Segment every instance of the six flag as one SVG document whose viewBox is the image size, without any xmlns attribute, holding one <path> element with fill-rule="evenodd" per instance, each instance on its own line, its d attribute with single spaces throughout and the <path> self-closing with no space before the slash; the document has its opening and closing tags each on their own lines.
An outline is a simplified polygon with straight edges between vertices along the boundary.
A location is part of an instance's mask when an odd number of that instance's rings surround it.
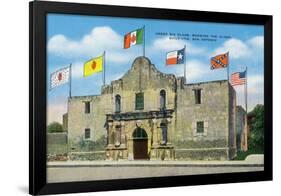
<svg viewBox="0 0 281 196">
<path fill-rule="evenodd" d="M 168 52 L 166 56 L 166 65 L 182 64 L 184 63 L 185 55 L 185 48 L 182 48 L 184 49 L 174 51 Z"/>
<path fill-rule="evenodd" d="M 143 42 L 144 29 L 142 28 L 141 28 L 126 34 L 124 37 L 124 47 L 125 49 L 129 48 L 133 45 L 140 44 L 144 43 Z"/>
<path fill-rule="evenodd" d="M 242 72 L 236 72 L 231 75 L 231 82 L 232 86 L 245 84 L 246 78 L 246 71 Z"/>
<path fill-rule="evenodd" d="M 68 82 L 69 82 L 70 76 L 70 66 L 69 66 L 65 68 L 63 68 L 51 74 L 51 89 L 55 87 L 59 86 Z"/>
<path fill-rule="evenodd" d="M 211 63 L 211 67 L 212 71 L 214 69 L 224 68 L 228 66 L 229 58 L 229 53 L 227 52 L 228 53 L 218 55 L 214 57 L 212 57 L 210 63 Z"/>
<path fill-rule="evenodd" d="M 97 57 L 92 59 L 88 61 L 84 64 L 84 69 L 83 76 L 86 77 L 93 74 L 93 73 L 102 72 L 103 68 L 104 55 Z"/>
</svg>

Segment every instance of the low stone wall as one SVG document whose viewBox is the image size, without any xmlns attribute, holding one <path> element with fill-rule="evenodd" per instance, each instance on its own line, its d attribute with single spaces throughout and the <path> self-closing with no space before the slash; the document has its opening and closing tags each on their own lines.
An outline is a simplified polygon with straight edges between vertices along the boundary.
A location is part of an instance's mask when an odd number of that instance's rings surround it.
<svg viewBox="0 0 281 196">
<path fill-rule="evenodd" d="M 106 158 L 106 156 L 105 151 L 96 151 L 94 152 L 72 152 L 68 154 L 68 160 L 75 161 L 84 161 L 101 160 L 105 160 Z"/>
<path fill-rule="evenodd" d="M 227 160 L 228 154 L 228 149 L 226 148 L 200 148 L 198 149 L 176 149 L 175 152 L 175 159 L 178 160 Z"/>
<path fill-rule="evenodd" d="M 48 154 L 47 156 L 47 160 L 48 162 L 73 161 L 91 161 L 96 160 L 94 161 L 101 160 L 105 160 L 106 158 L 105 151 L 97 151 L 95 152 L 76 152 L 57 154 Z"/>
<path fill-rule="evenodd" d="M 47 154 L 49 155 L 60 154 L 64 154 L 68 152 L 67 143 L 67 133 L 65 132 L 61 133 L 47 133 Z"/>
<path fill-rule="evenodd" d="M 85 140 L 82 136 L 79 141 L 75 141 L 71 139 L 68 140 L 69 152 L 88 152 L 99 151 L 103 151 L 105 149 L 106 145 L 106 140 L 105 136 L 102 136 L 102 137 L 96 140 L 97 141 L 89 140 Z"/>
<path fill-rule="evenodd" d="M 66 161 L 68 160 L 68 156 L 67 153 L 63 153 L 65 154 L 47 154 L 47 160 L 48 162 L 61 161 Z"/>
<path fill-rule="evenodd" d="M 225 139 L 209 140 L 201 139 L 203 140 L 196 140 L 198 141 L 190 140 L 181 140 L 183 141 L 177 140 L 173 142 L 175 149 L 183 149 L 200 148 L 223 148 L 227 146 L 227 141 Z"/>
</svg>

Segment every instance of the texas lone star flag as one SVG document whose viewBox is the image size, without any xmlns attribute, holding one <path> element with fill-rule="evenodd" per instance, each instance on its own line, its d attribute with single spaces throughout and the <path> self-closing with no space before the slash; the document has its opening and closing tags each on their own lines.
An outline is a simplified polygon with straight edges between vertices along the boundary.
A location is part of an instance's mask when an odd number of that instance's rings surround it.
<svg viewBox="0 0 281 196">
<path fill-rule="evenodd" d="M 182 48 L 184 49 L 174 51 L 168 52 L 166 56 L 166 65 L 182 64 L 184 63 L 185 55 L 185 48 Z"/>
<path fill-rule="evenodd" d="M 124 37 L 124 49 L 130 48 L 131 46 L 139 44 L 142 44 L 143 42 L 144 28 L 141 28 L 126 34 Z"/>
<path fill-rule="evenodd" d="M 84 69 L 83 76 L 86 77 L 98 72 L 102 72 L 103 68 L 104 55 L 97 57 L 92 59 L 88 61 L 84 64 Z"/>
<path fill-rule="evenodd" d="M 69 82 L 70 76 L 70 66 L 63 68 L 51 74 L 51 78 L 50 80 L 51 84 L 50 85 L 51 89 L 66 83 Z"/>
<path fill-rule="evenodd" d="M 229 53 L 227 52 L 228 53 L 218 55 L 211 58 L 210 63 L 211 63 L 211 67 L 212 71 L 214 69 L 224 68 L 228 66 L 229 60 Z"/>
</svg>

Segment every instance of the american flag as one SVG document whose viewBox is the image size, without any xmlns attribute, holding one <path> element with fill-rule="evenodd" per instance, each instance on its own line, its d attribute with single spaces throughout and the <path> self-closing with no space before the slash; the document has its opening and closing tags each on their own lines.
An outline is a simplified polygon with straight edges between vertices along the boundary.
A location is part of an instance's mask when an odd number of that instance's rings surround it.
<svg viewBox="0 0 281 196">
<path fill-rule="evenodd" d="M 242 72 L 236 72 L 231 75 L 231 82 L 232 86 L 238 85 L 242 85 L 245 84 L 246 80 L 246 71 Z"/>
</svg>

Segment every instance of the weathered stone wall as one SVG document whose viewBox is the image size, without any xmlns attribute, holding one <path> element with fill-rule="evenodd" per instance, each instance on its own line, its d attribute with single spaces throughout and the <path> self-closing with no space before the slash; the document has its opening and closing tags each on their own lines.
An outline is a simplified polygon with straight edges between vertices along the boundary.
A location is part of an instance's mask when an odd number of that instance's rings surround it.
<svg viewBox="0 0 281 196">
<path fill-rule="evenodd" d="M 121 79 L 111 82 L 111 84 L 102 89 L 102 94 L 110 94 L 112 99 L 111 105 L 112 111 L 110 112 L 115 112 L 115 97 L 117 94 L 121 96 L 121 112 L 135 112 L 135 94 L 139 92 L 144 92 L 144 107 L 143 111 L 159 110 L 160 106 L 160 91 L 165 89 L 166 93 L 166 109 L 174 109 L 175 103 L 176 79 L 174 75 L 170 74 L 166 74 L 159 72 L 151 62 L 147 58 L 143 58 L 139 57 L 133 63 L 132 67 Z"/>
<path fill-rule="evenodd" d="M 247 150 L 247 144 L 246 139 L 247 141 L 246 124 L 246 112 L 242 106 L 237 106 L 236 109 L 236 129 L 237 133 L 236 135 L 237 149 L 238 151 L 243 150 L 244 152 L 246 148 Z"/>
<path fill-rule="evenodd" d="M 216 148 L 213 147 L 209 148 L 205 148 L 193 149 L 195 148 L 187 149 L 176 149 L 175 152 L 176 156 L 176 160 L 226 160 L 228 156 L 228 149 L 226 148 Z"/>
<path fill-rule="evenodd" d="M 236 92 L 232 86 L 230 84 L 229 86 L 229 135 L 228 139 L 229 139 L 228 143 L 229 151 L 229 159 L 233 159 L 236 155 L 237 151 L 236 144 Z"/>
<path fill-rule="evenodd" d="M 218 81 L 216 82 L 211 82 L 192 84 L 183 85 L 177 89 L 177 98 L 176 121 L 176 129 L 175 140 L 211 140 L 222 139 L 227 140 L 228 138 L 228 86 L 226 81 Z M 196 134 L 196 121 L 204 121 L 204 135 Z M 197 88 L 203 89 L 201 91 L 201 104 L 195 104 L 195 97 L 193 89 Z"/>
<path fill-rule="evenodd" d="M 47 133 L 47 154 L 62 154 L 67 153 L 67 133 L 65 132 L 63 133 Z"/>
<path fill-rule="evenodd" d="M 219 159 L 227 159 L 229 158 L 227 154 L 229 138 L 229 103 L 233 102 L 229 98 L 229 86 L 227 81 L 216 81 L 191 84 L 184 84 L 180 81 L 178 81 L 177 96 L 177 102 L 175 126 L 176 125 L 174 137 L 175 148 L 178 149 L 183 148 L 182 145 L 183 142 L 188 149 L 196 148 L 197 150 L 201 148 L 205 153 L 212 152 L 207 149 L 218 148 L 226 148 L 221 150 L 220 151 L 221 157 L 217 155 L 214 157 L 220 157 Z M 194 89 L 201 89 L 201 104 L 195 104 L 195 98 Z M 204 121 L 204 133 L 197 133 L 196 128 L 196 123 L 199 121 Z M 198 142 L 203 143 L 208 140 L 208 146 L 202 145 L 197 145 Z M 183 154 L 180 158 L 192 159 L 192 157 L 183 157 Z M 195 153 L 186 153 L 186 155 L 191 156 Z M 211 154 L 208 156 L 203 156 L 207 158 L 212 155 Z M 197 159 L 197 155 L 193 158 Z M 178 157 L 176 150 L 176 157 Z"/>
<path fill-rule="evenodd" d="M 78 151 L 82 150 L 82 146 L 85 142 L 85 128 L 89 128 L 91 132 L 91 137 L 86 140 L 92 141 L 96 141 L 103 137 L 106 133 L 106 130 L 104 126 L 105 121 L 107 112 L 111 111 L 111 97 L 106 94 L 105 95 L 95 96 L 89 96 L 73 97 L 69 99 L 68 127 L 69 145 L 69 149 L 72 151 Z M 85 113 L 85 104 L 86 100 L 90 102 L 90 113 Z M 88 148 L 83 148 L 86 149 Z"/>
<path fill-rule="evenodd" d="M 68 129 L 68 113 L 64 113 L 66 114 L 63 114 L 63 125 L 62 123 L 63 129 L 66 133 Z"/>
</svg>

